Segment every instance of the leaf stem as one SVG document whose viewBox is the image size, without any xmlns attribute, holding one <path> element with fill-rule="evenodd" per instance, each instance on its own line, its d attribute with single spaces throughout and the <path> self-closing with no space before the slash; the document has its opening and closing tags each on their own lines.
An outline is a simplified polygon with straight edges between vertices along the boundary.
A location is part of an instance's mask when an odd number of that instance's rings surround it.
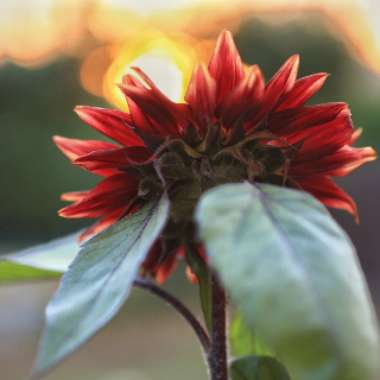
<svg viewBox="0 0 380 380">
<path fill-rule="evenodd" d="M 187 307 L 180 301 L 175 297 L 163 289 L 151 282 L 151 281 L 140 278 L 137 278 L 134 282 L 134 286 L 138 288 L 146 290 L 153 294 L 157 296 L 173 307 L 189 324 L 193 329 L 197 336 L 202 346 L 204 355 L 208 357 L 210 349 L 210 338 L 201 324 Z"/>
<path fill-rule="evenodd" d="M 217 277 L 214 273 L 212 276 L 212 320 L 211 345 L 209 355 L 209 364 L 211 376 L 211 380 L 228 380 L 227 354 L 226 333 L 226 297 L 224 289 L 220 284 Z"/>
</svg>

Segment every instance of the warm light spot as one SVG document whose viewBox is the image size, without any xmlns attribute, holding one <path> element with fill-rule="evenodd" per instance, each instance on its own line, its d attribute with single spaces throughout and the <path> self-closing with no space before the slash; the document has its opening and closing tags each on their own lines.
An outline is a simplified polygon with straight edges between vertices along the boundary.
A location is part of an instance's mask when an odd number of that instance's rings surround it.
<svg viewBox="0 0 380 380">
<path fill-rule="evenodd" d="M 41 0 L 37 1 L 11 0 L 1 0 L 0 11 L 0 54 L 13 61 L 21 65 L 28 66 L 35 66 L 49 61 L 56 55 L 74 51 L 82 34 L 82 24 L 81 15 L 84 5 L 84 1 L 66 0 Z"/>
<path fill-rule="evenodd" d="M 127 10 L 137 12 L 143 15 L 150 14 L 159 11 L 165 11 L 177 9 L 196 4 L 201 2 L 203 0 L 102 0 L 101 4 L 105 6 Z"/>
<path fill-rule="evenodd" d="M 201 43 L 206 39 L 214 42 L 217 35 L 222 29 L 231 29 L 236 31 L 240 22 L 243 17 L 267 15 L 274 15 L 272 22 L 276 24 L 282 20 L 292 20 L 296 18 L 307 20 L 305 16 L 308 12 L 318 12 L 324 15 L 330 22 L 332 33 L 343 41 L 349 47 L 353 57 L 380 74 L 380 9 L 379 0 L 235 0 L 231 1 L 219 0 L 38 0 L 34 1 L 16 0 L 0 0 L 0 58 L 2 62 L 10 61 L 23 66 L 32 67 L 47 63 L 53 59 L 65 55 L 77 55 L 86 59 L 81 74 L 82 85 L 92 93 L 101 94 L 100 85 L 104 69 L 110 64 L 98 56 L 87 59 L 86 50 L 99 48 L 103 45 L 119 45 L 125 40 L 134 45 L 122 47 L 117 55 L 122 55 L 118 69 L 107 76 L 109 80 L 105 86 L 108 99 L 115 99 L 117 90 L 110 90 L 111 80 L 118 80 L 120 72 L 124 72 L 129 64 L 139 57 L 152 51 L 157 56 L 157 50 L 155 46 L 138 49 L 136 44 L 141 42 L 140 33 L 144 34 L 148 26 L 170 35 L 180 33 Z M 165 82 L 177 82 L 178 70 L 184 75 L 183 59 L 172 59 L 178 54 L 164 47 L 164 53 L 148 60 L 156 63 L 152 64 L 144 60 L 141 65 L 158 66 L 156 71 L 162 72 L 161 68 L 167 64 L 168 73 Z M 190 45 L 185 43 L 182 50 L 185 54 Z M 190 50 L 196 50 L 195 43 L 190 46 Z M 169 60 L 176 68 L 172 70 L 168 62 Z M 169 90 L 170 94 L 176 97 L 174 90 Z M 93 82 L 98 76 L 98 83 Z M 178 44 L 177 50 L 182 51 Z M 161 73 L 159 77 L 166 76 Z"/>
<path fill-rule="evenodd" d="M 162 92 L 171 99 L 175 101 L 180 101 L 183 97 L 186 86 L 190 77 L 195 58 L 195 56 L 191 46 L 187 45 L 185 41 L 176 42 L 157 33 L 149 34 L 142 40 L 135 43 L 127 43 L 121 48 L 117 57 L 109 69 L 105 77 L 103 90 L 105 95 L 108 100 L 120 108 L 125 109 L 126 105 L 125 99 L 117 85 L 121 83 L 123 76 L 128 73 L 132 73 L 131 67 L 135 66 L 141 68 L 155 83 Z"/>
<path fill-rule="evenodd" d="M 183 83 L 183 74 L 180 68 L 164 50 L 156 50 L 148 51 L 131 63 L 131 66 L 135 66 L 140 68 L 150 76 L 160 90 L 167 95 L 171 99 L 177 101 L 181 99 Z"/>
<path fill-rule="evenodd" d="M 80 70 L 80 78 L 81 84 L 85 89 L 85 90 L 94 95 L 101 97 L 103 96 L 103 79 L 107 71 L 113 60 L 112 57 L 112 49 L 105 47 L 100 47 L 90 52 L 85 58 L 82 63 Z"/>
</svg>

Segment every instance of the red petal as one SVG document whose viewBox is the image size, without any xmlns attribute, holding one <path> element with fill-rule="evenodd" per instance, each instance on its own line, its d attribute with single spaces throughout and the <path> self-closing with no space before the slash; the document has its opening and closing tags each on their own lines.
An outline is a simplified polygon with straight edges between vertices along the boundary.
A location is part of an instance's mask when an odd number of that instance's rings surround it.
<svg viewBox="0 0 380 380">
<path fill-rule="evenodd" d="M 130 115 L 121 111 L 94 107 L 80 106 L 76 106 L 75 111 L 82 120 L 86 123 L 106 136 L 116 141 L 125 146 L 144 146 L 143 142 L 140 138 L 133 130 L 132 123 L 132 119 Z"/>
<path fill-rule="evenodd" d="M 301 106 L 309 100 L 314 94 L 318 92 L 323 85 L 328 75 L 327 73 L 318 73 L 305 77 L 301 78 L 295 82 L 294 86 L 281 100 L 279 106 L 277 107 L 277 111 L 282 111 L 287 109 L 294 108 Z"/>
<path fill-rule="evenodd" d="M 295 109 L 291 109 L 273 113 L 270 116 L 268 120 L 268 126 L 269 130 L 279 136 L 287 136 L 307 129 L 315 126 L 327 123 L 335 119 L 344 112 L 348 114 L 350 113 L 349 109 L 346 103 L 340 103 L 327 103 Z"/>
<path fill-rule="evenodd" d="M 322 202 L 326 207 L 336 208 L 344 210 L 352 214 L 358 222 L 357 207 L 353 199 L 332 181 L 330 177 L 324 176 L 314 176 L 309 178 L 297 179 L 297 184 L 305 191 L 309 192 Z"/>
<path fill-rule="evenodd" d="M 220 35 L 217 42 L 215 50 L 209 64 L 208 68 L 211 75 L 215 80 L 217 85 L 218 100 L 222 99 L 225 95 L 235 87 L 244 77 L 244 68 L 238 51 L 234 43 L 232 35 L 229 31 L 223 31 Z"/>
<path fill-rule="evenodd" d="M 180 103 L 176 103 L 171 100 L 157 87 L 153 81 L 144 71 L 137 67 L 132 67 L 131 69 L 145 82 L 151 92 L 158 101 L 162 104 L 164 108 L 170 110 L 171 115 L 175 120 L 176 124 L 180 124 L 185 123 L 188 118 L 188 108 L 186 104 Z M 144 85 L 142 88 L 146 88 Z"/>
<path fill-rule="evenodd" d="M 333 154 L 306 162 L 295 163 L 291 168 L 289 172 L 290 175 L 297 176 L 320 174 L 332 176 L 345 176 L 365 163 L 372 161 L 376 159 L 376 153 L 371 147 L 361 148 L 353 148 L 349 146 L 345 146 Z"/>
<path fill-rule="evenodd" d="M 66 138 L 59 136 L 54 136 L 53 139 L 54 142 L 61 151 L 73 162 L 79 157 L 86 155 L 98 150 L 104 150 L 117 149 L 117 145 L 106 142 L 95 140 L 83 140 Z M 89 170 L 94 174 L 102 176 L 108 176 L 116 174 L 118 172 L 115 170 Z"/>
<path fill-rule="evenodd" d="M 88 192 L 89 191 L 79 191 L 75 192 L 69 192 L 61 194 L 60 198 L 62 201 L 75 202 L 80 200 L 86 196 Z"/>
<path fill-rule="evenodd" d="M 145 147 L 135 146 L 137 147 L 120 148 L 109 150 L 101 150 L 92 152 L 84 156 L 79 157 L 74 163 L 88 170 L 92 171 L 102 169 L 119 169 L 121 170 L 134 164 L 140 164 L 147 163 L 154 157 Z"/>
<path fill-rule="evenodd" d="M 294 86 L 298 71 L 299 63 L 299 55 L 292 55 L 284 64 L 272 78 L 267 85 L 265 91 L 263 109 L 261 110 L 261 114 L 264 115 L 272 110 L 277 104 L 279 100 L 282 96 L 290 91 Z"/>
<path fill-rule="evenodd" d="M 186 123 L 187 117 L 187 105 L 183 104 L 178 104 L 170 100 L 167 96 L 163 94 L 149 77 L 141 69 L 133 67 L 133 71 L 139 76 L 140 80 L 135 78 L 130 73 L 124 78 L 121 88 L 127 98 L 128 106 L 132 102 L 133 111 L 132 116 L 135 121 L 136 117 L 133 113 L 137 113 L 136 107 L 140 108 L 140 112 L 146 116 L 146 120 L 143 120 L 139 114 L 139 118 L 143 121 L 142 125 L 135 125 L 145 131 L 150 130 L 156 134 L 163 137 L 170 135 L 177 136 Z"/>
<path fill-rule="evenodd" d="M 97 150 L 114 149 L 118 146 L 111 143 L 95 140 L 83 140 L 67 138 L 59 136 L 54 136 L 53 139 L 54 142 L 61 151 L 72 161 L 76 160 L 80 156 L 85 155 Z"/>
<path fill-rule="evenodd" d="M 149 252 L 142 265 L 143 271 L 143 276 L 147 273 L 153 274 L 157 269 L 158 265 L 159 265 L 163 255 L 163 244 L 162 239 L 158 238 L 154 243 L 150 249 Z"/>
<path fill-rule="evenodd" d="M 167 279 L 175 270 L 177 266 L 178 262 L 178 258 L 176 252 L 172 252 L 163 262 L 159 267 L 156 273 L 155 274 L 155 278 L 158 283 L 161 284 L 165 283 Z"/>
<path fill-rule="evenodd" d="M 81 234 L 79 238 L 80 242 L 83 242 L 89 239 L 104 230 L 110 226 L 115 223 L 127 213 L 129 206 L 119 208 L 108 214 L 104 217 L 88 228 Z"/>
<path fill-rule="evenodd" d="M 197 276 L 193 271 L 189 265 L 187 265 L 185 270 L 186 276 L 191 283 L 194 284 L 194 285 L 199 283 L 198 277 Z"/>
<path fill-rule="evenodd" d="M 359 129 L 356 129 L 353 133 L 351 138 L 350 145 L 352 145 L 356 143 L 360 137 L 363 131 L 363 129 L 361 128 L 357 128 Z"/>
<path fill-rule="evenodd" d="M 85 197 L 84 197 L 75 203 L 60 210 L 59 211 L 59 215 L 67 218 L 94 218 L 101 217 L 123 206 L 127 206 L 137 193 L 138 182 L 136 176 L 130 173 L 125 173 L 106 178 L 95 187 L 88 192 Z"/>
<path fill-rule="evenodd" d="M 353 131 L 352 122 L 350 116 L 346 111 L 342 111 L 340 115 L 334 120 L 327 123 L 310 128 L 287 137 L 286 140 L 291 144 L 303 143 L 296 158 L 296 162 L 306 161 L 323 158 L 325 156 L 331 154 L 350 142 Z"/>
<path fill-rule="evenodd" d="M 193 112 L 194 117 L 201 126 L 207 126 L 214 116 L 216 104 L 216 82 L 211 76 L 207 68 L 203 65 L 199 65 L 194 71 L 186 94 L 185 99 L 189 104 Z"/>
<path fill-rule="evenodd" d="M 228 129 L 235 129 L 237 130 L 242 127 L 246 128 L 248 130 L 253 127 L 252 120 L 254 120 L 262 100 L 262 98 L 264 91 L 264 79 L 258 66 L 254 65 L 249 68 L 247 74 L 244 79 L 239 82 L 232 90 L 222 98 L 217 109 L 217 115 L 220 116 L 223 121 L 224 127 Z"/>
<path fill-rule="evenodd" d="M 121 88 L 127 98 L 128 105 L 134 122 L 136 127 L 146 133 L 152 133 L 164 138 L 168 136 L 177 136 L 179 135 L 177 123 L 171 108 L 175 107 L 174 102 L 169 105 L 164 103 L 158 98 L 147 88 L 127 85 L 123 85 Z"/>
<path fill-rule="evenodd" d="M 249 73 L 247 74 L 248 78 L 248 87 L 250 91 L 250 97 L 253 105 L 262 101 L 265 89 L 265 82 L 264 77 L 258 65 L 250 66 Z"/>
<path fill-rule="evenodd" d="M 257 65 L 255 65 L 250 67 L 246 78 L 247 82 L 247 86 L 248 92 L 247 99 L 249 103 L 249 108 L 245 126 L 244 126 L 247 133 L 256 127 L 258 122 L 260 121 L 263 115 L 263 107 L 262 105 L 264 97 L 265 91 L 265 82 L 264 77 L 260 69 Z"/>
</svg>

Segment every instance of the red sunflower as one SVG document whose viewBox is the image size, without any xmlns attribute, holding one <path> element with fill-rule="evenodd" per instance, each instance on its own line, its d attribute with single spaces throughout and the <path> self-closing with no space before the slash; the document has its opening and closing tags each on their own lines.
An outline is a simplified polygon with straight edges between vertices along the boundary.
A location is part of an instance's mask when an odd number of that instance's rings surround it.
<svg viewBox="0 0 380 380">
<path fill-rule="evenodd" d="M 160 239 L 156 242 L 143 266 L 144 271 L 163 281 L 173 269 L 182 251 L 182 241 L 193 233 L 192 212 L 201 194 L 210 187 L 228 182 L 253 181 L 270 183 L 301 189 L 310 193 L 327 206 L 345 210 L 357 217 L 357 210 L 354 200 L 333 182 L 333 177 L 346 175 L 364 163 L 376 159 L 373 148 L 356 148 L 352 146 L 361 133 L 353 127 L 347 103 L 305 104 L 324 84 L 327 74 L 319 73 L 297 79 L 299 60 L 298 54 L 290 57 L 267 84 L 258 65 L 245 68 L 229 32 L 222 32 L 208 66 L 201 65 L 195 69 L 183 103 L 176 103 L 167 98 L 141 69 L 133 68 L 138 77 L 126 74 L 120 86 L 128 105 L 129 112 L 84 106 L 74 109 L 82 120 L 115 142 L 70 139 L 56 136 L 54 140 L 63 153 L 75 164 L 101 177 L 100 183 L 91 190 L 63 194 L 61 199 L 74 202 L 59 211 L 59 215 L 68 218 L 94 218 L 99 220 L 82 235 L 82 239 L 87 239 L 140 207 L 145 201 L 167 190 L 172 204 L 171 218 Z"/>
</svg>

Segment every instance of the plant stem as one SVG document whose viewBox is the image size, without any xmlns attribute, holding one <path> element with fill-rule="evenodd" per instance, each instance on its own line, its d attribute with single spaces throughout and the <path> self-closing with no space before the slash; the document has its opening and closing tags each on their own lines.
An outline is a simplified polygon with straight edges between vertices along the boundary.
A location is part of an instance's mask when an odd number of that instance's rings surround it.
<svg viewBox="0 0 380 380">
<path fill-rule="evenodd" d="M 214 273 L 212 276 L 212 319 L 211 344 L 209 355 L 209 361 L 211 380 L 228 380 L 227 354 L 226 333 L 226 296 L 224 290 L 220 284 L 218 279 Z"/>
<path fill-rule="evenodd" d="M 205 357 L 207 357 L 209 353 L 210 349 L 210 340 L 208 335 L 200 323 L 188 308 L 175 297 L 150 281 L 141 278 L 137 278 L 134 282 L 134 286 L 146 290 L 162 299 L 167 303 L 173 307 L 189 324 L 195 332 L 202 346 Z"/>
</svg>

